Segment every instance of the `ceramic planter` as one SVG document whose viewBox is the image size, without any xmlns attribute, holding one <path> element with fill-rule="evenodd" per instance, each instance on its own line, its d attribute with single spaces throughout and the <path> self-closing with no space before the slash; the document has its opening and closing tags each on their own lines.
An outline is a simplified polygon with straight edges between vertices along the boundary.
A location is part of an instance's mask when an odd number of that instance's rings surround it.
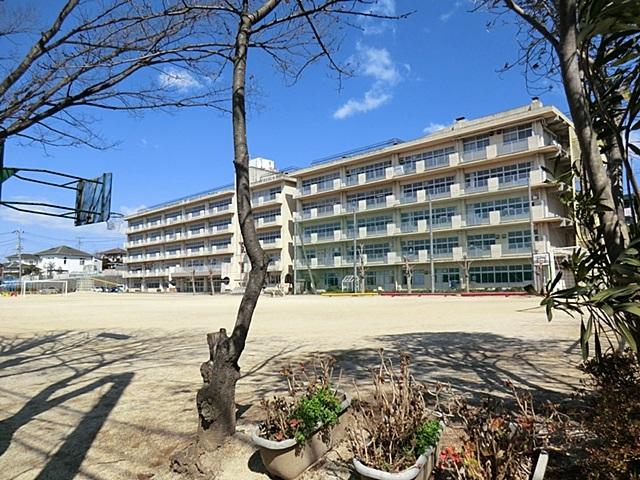
<svg viewBox="0 0 640 480">
<path fill-rule="evenodd" d="M 339 420 L 351 403 L 351 397 L 344 392 L 337 390 L 337 396 L 342 399 L 341 412 L 338 417 L 338 424 L 325 431 L 317 430 L 304 444 L 300 444 L 293 438 L 280 441 L 267 440 L 259 436 L 259 428 L 252 433 L 252 441 L 258 447 L 263 464 L 269 473 L 284 480 L 290 480 L 294 479 L 324 456 L 344 433 L 344 427 Z"/>
<path fill-rule="evenodd" d="M 435 446 L 429 448 L 418 458 L 413 466 L 400 472 L 392 473 L 369 467 L 361 463 L 358 459 L 354 458 L 353 461 L 354 467 L 361 480 L 430 480 L 432 472 L 440 453 L 440 439 Z M 441 421 L 440 432 L 440 438 L 442 438 L 442 433 L 444 429 L 444 425 Z"/>
</svg>

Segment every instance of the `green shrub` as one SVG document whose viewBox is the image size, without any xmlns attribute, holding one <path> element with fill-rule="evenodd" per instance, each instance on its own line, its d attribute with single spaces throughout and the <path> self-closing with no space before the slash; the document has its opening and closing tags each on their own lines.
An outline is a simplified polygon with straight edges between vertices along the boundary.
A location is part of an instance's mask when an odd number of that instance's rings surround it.
<svg viewBox="0 0 640 480">
<path fill-rule="evenodd" d="M 415 432 L 415 448 L 416 454 L 421 455 L 428 449 L 431 447 L 435 447 L 438 442 L 441 433 L 440 428 L 441 428 L 439 420 L 429 420 L 418 427 Z"/>
<path fill-rule="evenodd" d="M 337 396 L 327 388 L 323 387 L 309 395 L 300 399 L 292 414 L 292 420 L 297 422 L 297 427 L 294 436 L 299 443 L 303 443 L 310 438 L 319 426 L 328 427 L 335 425 L 337 423 L 339 414 L 341 409 L 341 403 Z"/>
</svg>

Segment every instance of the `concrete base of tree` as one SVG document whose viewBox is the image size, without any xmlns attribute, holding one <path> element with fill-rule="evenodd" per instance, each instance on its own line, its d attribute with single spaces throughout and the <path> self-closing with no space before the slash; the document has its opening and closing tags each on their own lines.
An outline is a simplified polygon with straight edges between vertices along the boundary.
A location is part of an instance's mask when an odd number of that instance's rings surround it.
<svg viewBox="0 0 640 480">
<path fill-rule="evenodd" d="M 300 444 L 293 438 L 280 441 L 268 440 L 259 436 L 258 428 L 252 434 L 252 440 L 259 450 L 262 461 L 267 471 L 272 475 L 285 480 L 292 480 L 316 463 L 343 437 L 345 428 L 341 418 L 351 403 L 351 397 L 344 392 L 337 392 L 342 399 L 342 409 L 336 425 L 325 431 L 317 430 L 306 443 Z"/>
</svg>

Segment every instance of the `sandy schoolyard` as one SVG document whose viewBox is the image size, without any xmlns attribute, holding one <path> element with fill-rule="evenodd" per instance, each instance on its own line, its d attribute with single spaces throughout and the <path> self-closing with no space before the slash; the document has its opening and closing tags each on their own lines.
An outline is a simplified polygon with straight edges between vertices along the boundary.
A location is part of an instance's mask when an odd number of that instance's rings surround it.
<svg viewBox="0 0 640 480">
<path fill-rule="evenodd" d="M 196 429 L 195 393 L 201 384 L 199 366 L 208 356 L 205 334 L 223 327 L 231 330 L 240 297 L 178 294 L 102 294 L 98 293 L 0 298 L 0 477 L 4 479 L 51 479 L 130 480 L 181 478 L 169 472 L 167 459 L 176 448 L 188 443 Z M 238 440 L 220 455 L 218 480 L 267 479 L 246 435 L 260 417 L 259 400 L 282 386 L 278 372 L 286 363 L 303 361 L 317 352 L 337 357 L 345 387 L 368 380 L 368 369 L 376 364 L 380 347 L 391 354 L 406 350 L 412 355 L 416 379 L 425 382 L 448 382 L 465 395 L 501 394 L 506 380 L 533 391 L 538 397 L 559 398 L 578 383 L 578 372 L 573 367 L 579 360 L 578 323 L 559 316 L 549 323 L 536 299 L 521 297 L 488 297 L 336 298 L 301 296 L 281 298 L 261 297 L 241 362 L 242 376 L 237 386 L 239 411 Z M 321 465 L 302 478 L 350 478 Z"/>
</svg>

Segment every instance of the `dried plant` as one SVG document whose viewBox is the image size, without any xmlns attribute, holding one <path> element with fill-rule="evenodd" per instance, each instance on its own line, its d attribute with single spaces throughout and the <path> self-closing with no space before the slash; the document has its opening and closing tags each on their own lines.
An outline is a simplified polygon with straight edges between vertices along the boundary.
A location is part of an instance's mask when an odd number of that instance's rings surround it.
<svg viewBox="0 0 640 480">
<path fill-rule="evenodd" d="M 537 452 L 541 450 L 562 450 L 555 444 L 560 444 L 566 440 L 564 435 L 568 418 L 560 414 L 550 403 L 544 415 L 537 413 L 530 393 L 516 389 L 512 382 L 506 382 L 514 402 L 509 404 L 495 398 L 488 398 L 479 406 L 472 406 L 465 402 L 458 400 L 457 418 L 462 424 L 466 438 L 461 448 L 448 447 L 442 450 L 439 461 L 440 469 L 449 473 L 449 478 L 460 480 L 528 480 L 532 471 L 533 461 Z"/>
<path fill-rule="evenodd" d="M 281 441 L 288 438 L 294 438 L 302 443 L 310 437 L 319 428 L 328 428 L 336 424 L 341 410 L 341 402 L 332 383 L 335 359 L 314 357 L 310 369 L 302 363 L 296 367 L 288 366 L 281 371 L 287 382 L 288 394 L 283 396 L 276 396 L 261 401 L 261 405 L 265 411 L 266 415 L 264 422 L 260 425 L 260 435 L 271 440 Z"/>
<path fill-rule="evenodd" d="M 380 366 L 372 374 L 374 391 L 371 403 L 362 401 L 358 392 L 358 401 L 355 408 L 357 413 L 355 425 L 348 429 L 350 449 L 359 461 L 371 467 L 391 472 L 396 472 L 412 466 L 425 449 L 437 443 L 440 434 L 439 421 L 434 419 L 433 413 L 427 406 L 425 399 L 425 388 L 414 379 L 410 372 L 410 360 L 408 354 L 401 354 L 399 372 L 395 371 L 392 362 L 384 357 L 384 352 L 380 349 Z"/>
</svg>

